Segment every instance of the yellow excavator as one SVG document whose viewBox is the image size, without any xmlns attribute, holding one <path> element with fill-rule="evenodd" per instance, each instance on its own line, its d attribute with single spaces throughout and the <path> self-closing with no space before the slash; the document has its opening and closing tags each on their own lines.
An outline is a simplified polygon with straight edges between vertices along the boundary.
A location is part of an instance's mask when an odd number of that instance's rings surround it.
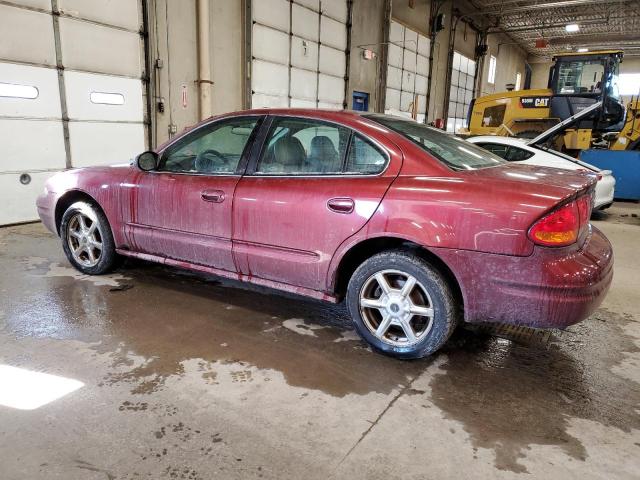
<svg viewBox="0 0 640 480">
<path fill-rule="evenodd" d="M 468 128 L 461 131 L 461 135 L 499 135 L 532 138 L 597 103 L 601 103 L 602 108 L 593 110 L 593 114 L 567 129 L 555 140 L 557 149 L 575 155 L 581 150 L 599 148 L 618 150 L 640 150 L 640 101 L 637 96 L 627 105 L 626 114 L 618 90 L 618 80 L 619 66 L 623 58 L 623 51 L 613 50 L 581 53 L 560 54 L 553 57 L 553 64 L 549 72 L 548 88 L 505 92 L 476 98 L 470 104 L 467 121 Z"/>
</svg>

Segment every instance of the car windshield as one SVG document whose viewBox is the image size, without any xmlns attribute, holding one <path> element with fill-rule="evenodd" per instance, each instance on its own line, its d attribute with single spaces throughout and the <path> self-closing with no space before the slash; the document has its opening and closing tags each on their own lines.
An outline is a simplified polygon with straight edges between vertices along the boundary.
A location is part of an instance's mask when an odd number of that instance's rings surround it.
<svg viewBox="0 0 640 480">
<path fill-rule="evenodd" d="M 409 119 L 379 114 L 372 114 L 365 117 L 401 134 L 412 141 L 428 153 L 434 156 L 453 170 L 472 170 L 505 164 L 505 160 L 486 150 L 462 139 Z"/>
</svg>

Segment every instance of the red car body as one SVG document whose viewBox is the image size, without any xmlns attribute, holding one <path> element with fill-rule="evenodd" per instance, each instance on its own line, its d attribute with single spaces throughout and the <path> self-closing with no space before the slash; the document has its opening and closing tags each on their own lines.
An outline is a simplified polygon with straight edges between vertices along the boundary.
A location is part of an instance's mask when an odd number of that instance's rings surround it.
<svg viewBox="0 0 640 480">
<path fill-rule="evenodd" d="M 283 109 L 240 112 L 210 119 L 206 123 L 231 116 L 290 116 L 319 119 L 340 124 L 361 134 L 383 148 L 391 161 L 380 175 L 366 176 L 334 175 L 316 176 L 190 175 L 142 171 L 134 165 L 85 168 L 63 172 L 52 177 L 36 203 L 43 223 L 53 232 L 59 233 L 60 219 L 67 205 L 79 198 L 89 198 L 99 205 L 109 221 L 118 253 L 246 281 L 330 301 L 338 301 L 344 295 L 345 280 L 358 260 L 384 246 L 410 242 L 424 250 L 448 275 L 462 301 L 466 322 L 502 322 L 542 327 L 564 327 L 584 319 L 601 303 L 613 276 L 612 245 L 598 229 L 592 226 L 571 246 L 551 248 L 535 245 L 527 235 L 531 226 L 546 213 L 594 187 L 596 178 L 587 174 L 537 167 L 508 165 L 465 171 L 454 171 L 401 134 L 357 113 Z M 177 138 L 156 149 L 160 155 Z M 255 156 L 259 145 L 251 148 Z"/>
</svg>

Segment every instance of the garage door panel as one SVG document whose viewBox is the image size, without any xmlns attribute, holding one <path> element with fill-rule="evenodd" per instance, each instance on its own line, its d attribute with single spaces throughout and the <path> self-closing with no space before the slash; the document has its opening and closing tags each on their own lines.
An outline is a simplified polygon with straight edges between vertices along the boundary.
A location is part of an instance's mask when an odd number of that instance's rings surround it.
<svg viewBox="0 0 640 480">
<path fill-rule="evenodd" d="M 418 33 L 410 29 L 406 28 L 405 31 L 404 47 L 408 50 L 413 52 L 417 52 L 418 46 Z"/>
<path fill-rule="evenodd" d="M 386 92 L 385 107 L 385 111 L 396 110 L 400 111 L 400 90 L 394 89 L 389 87 Z"/>
<path fill-rule="evenodd" d="M 252 88 L 255 92 L 262 93 L 273 96 L 288 97 L 288 80 L 289 70 L 287 66 L 262 61 L 256 60 L 253 62 L 252 77 Z"/>
<path fill-rule="evenodd" d="M 110 0 L 105 2 L 104 0 L 58 0 L 59 9 L 64 13 L 72 16 L 133 30 L 140 30 L 141 26 L 140 1 L 124 0 Z"/>
<path fill-rule="evenodd" d="M 424 76 L 428 76 L 429 65 L 429 61 L 428 57 L 425 57 L 421 55 L 417 55 L 417 65 L 416 69 L 417 73 L 418 73 Z"/>
<path fill-rule="evenodd" d="M 415 90 L 415 86 L 416 78 L 415 74 L 412 73 L 407 71 L 403 71 L 402 80 L 402 89 L 403 91 L 412 92 L 412 94 Z"/>
<path fill-rule="evenodd" d="M 9 60 L 54 66 L 56 65 L 55 48 L 53 40 L 53 23 L 50 15 L 5 5 L 0 5 L 0 34 L 2 38 L 0 42 L 0 58 Z"/>
<path fill-rule="evenodd" d="M 5 63 L 0 63 L 0 83 L 5 83 L 15 87 L 19 87 L 21 91 L 15 92 L 19 95 L 23 95 L 22 88 L 25 96 L 37 95 L 36 98 L 0 97 L 0 116 L 48 118 L 61 118 L 61 112 L 57 72 L 53 69 Z"/>
<path fill-rule="evenodd" d="M 419 75 L 417 75 L 415 81 L 415 92 L 421 94 L 426 94 L 427 92 L 427 84 L 428 86 L 427 78 L 423 76 Z"/>
<path fill-rule="evenodd" d="M 387 87 L 393 89 L 400 90 L 402 82 L 402 70 L 396 67 L 388 66 L 387 83 Z"/>
<path fill-rule="evenodd" d="M 95 122 L 70 122 L 69 127 L 71 154 L 73 167 L 82 167 L 94 165 L 106 165 L 126 163 L 140 153 L 145 150 L 144 137 L 144 126 L 140 124 L 106 123 Z"/>
<path fill-rule="evenodd" d="M 322 45 L 320 48 L 320 72 L 340 77 L 345 77 L 346 61 L 346 56 L 344 51 L 338 50 Z"/>
<path fill-rule="evenodd" d="M 430 53 L 430 40 L 429 38 L 422 35 L 418 34 L 418 53 L 423 56 L 425 57 L 429 57 Z"/>
<path fill-rule="evenodd" d="M 319 38 L 319 14 L 305 7 L 294 4 L 292 6 L 292 21 L 291 30 L 293 34 L 312 41 L 317 42 Z"/>
<path fill-rule="evenodd" d="M 323 14 L 325 14 L 342 23 L 346 25 L 348 18 L 348 10 L 347 3 L 343 0 L 322 0 L 321 5 Z"/>
<path fill-rule="evenodd" d="M 26 170 L 37 170 L 62 169 L 66 167 L 66 157 L 63 133 L 62 121 L 44 120 L 28 120 L 0 119 L 0 130 L 2 134 L 2 153 L 0 157 L 3 171 L 8 172 L 16 172 Z"/>
<path fill-rule="evenodd" d="M 293 36 L 291 39 L 291 64 L 295 67 L 311 70 L 317 70 L 318 62 L 318 44 L 312 41 Z"/>
<path fill-rule="evenodd" d="M 404 92 L 404 90 L 401 94 L 400 103 L 400 107 L 401 111 L 408 112 L 410 112 L 412 108 L 412 104 L 414 101 L 414 94 L 410 92 Z"/>
<path fill-rule="evenodd" d="M 317 73 L 293 68 L 291 70 L 291 90 L 290 92 L 291 96 L 301 99 L 314 100 L 316 99 L 316 89 Z"/>
<path fill-rule="evenodd" d="M 138 34 L 101 26 L 90 23 L 68 18 L 60 18 L 60 32 L 64 63 L 66 68 L 137 77 L 141 77 L 143 60 L 140 36 Z"/>
<path fill-rule="evenodd" d="M 404 38 L 404 26 L 403 26 L 397 22 L 392 21 L 390 25 L 389 37 L 389 41 L 402 45 Z"/>
<path fill-rule="evenodd" d="M 398 68 L 402 68 L 403 56 L 403 49 L 397 45 L 391 44 L 388 47 L 388 64 Z"/>
<path fill-rule="evenodd" d="M 0 173 L 0 203 L 3 207 L 0 210 L 0 225 L 22 222 L 38 220 L 38 216 L 35 203 L 38 196 L 43 191 L 45 181 L 54 173 L 50 172 L 38 172 L 26 171 L 16 174 L 4 174 Z M 23 172 L 29 174 L 31 180 L 28 184 L 24 185 L 20 182 L 20 176 Z"/>
<path fill-rule="evenodd" d="M 38 9 L 43 10 L 50 12 L 51 10 L 51 0 L 11 0 L 11 4 L 12 3 L 19 5 Z"/>
<path fill-rule="evenodd" d="M 258 24 L 253 24 L 253 54 L 256 58 L 286 65 L 289 63 L 289 35 L 278 30 Z"/>
<path fill-rule="evenodd" d="M 347 44 L 347 33 L 345 24 L 339 22 L 323 15 L 321 18 L 320 38 L 321 44 L 327 45 L 340 50 L 346 50 Z"/>
<path fill-rule="evenodd" d="M 344 107 L 342 103 L 318 102 L 318 108 L 321 109 L 338 110 L 342 110 Z"/>
<path fill-rule="evenodd" d="M 69 117 L 74 120 L 100 120 L 138 122 L 143 122 L 142 84 L 140 80 L 104 75 L 76 72 L 64 72 L 68 112 Z"/>
<path fill-rule="evenodd" d="M 416 63 L 417 59 L 416 57 L 416 53 L 408 49 L 404 49 L 403 60 L 403 69 L 412 72 L 416 72 Z"/>
<path fill-rule="evenodd" d="M 289 106 L 288 97 L 284 96 L 280 96 L 268 95 L 260 93 L 254 93 L 252 96 L 252 108 L 285 108 Z"/>
<path fill-rule="evenodd" d="M 284 0 L 253 0 L 252 5 L 252 12 L 253 20 L 265 25 L 281 30 L 288 33 L 290 24 L 290 5 L 288 1 Z"/>
<path fill-rule="evenodd" d="M 293 108 L 316 108 L 317 106 L 315 101 L 308 100 L 304 99 L 291 98 L 291 105 L 289 105 Z"/>
<path fill-rule="evenodd" d="M 305 6 L 306 7 L 317 12 L 319 12 L 319 0 L 294 0 L 294 3 Z"/>
<path fill-rule="evenodd" d="M 320 101 L 331 103 L 342 104 L 344 100 L 344 91 L 345 85 L 343 79 L 327 75 L 321 74 L 319 76 L 319 86 L 318 97 Z"/>
</svg>

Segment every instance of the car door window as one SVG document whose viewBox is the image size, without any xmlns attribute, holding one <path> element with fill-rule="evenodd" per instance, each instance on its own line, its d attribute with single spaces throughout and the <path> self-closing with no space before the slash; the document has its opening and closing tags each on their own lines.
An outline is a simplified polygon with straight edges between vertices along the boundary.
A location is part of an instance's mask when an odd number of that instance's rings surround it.
<svg viewBox="0 0 640 480">
<path fill-rule="evenodd" d="M 523 161 L 533 156 L 534 153 L 524 149 L 518 147 L 510 146 L 505 160 L 512 161 Z"/>
<path fill-rule="evenodd" d="M 159 170 L 170 172 L 201 174 L 234 174 L 237 170 L 245 148 L 258 122 L 258 117 L 245 118 L 247 117 L 225 120 L 202 127 L 189 134 L 168 148 L 162 156 Z"/>
<path fill-rule="evenodd" d="M 370 143 L 358 135 L 354 134 L 349 148 L 349 152 L 347 158 L 346 173 L 373 174 L 381 173 L 387 165 L 387 158 L 375 147 Z"/>
<path fill-rule="evenodd" d="M 257 174 L 270 175 L 307 175 L 336 174 L 341 172 L 350 133 L 349 129 L 337 125 L 309 119 L 276 118 L 272 125 L 256 169 Z"/>
<path fill-rule="evenodd" d="M 508 145 L 492 143 L 477 143 L 477 145 L 504 159 L 507 159 L 508 151 L 509 147 Z"/>
</svg>

